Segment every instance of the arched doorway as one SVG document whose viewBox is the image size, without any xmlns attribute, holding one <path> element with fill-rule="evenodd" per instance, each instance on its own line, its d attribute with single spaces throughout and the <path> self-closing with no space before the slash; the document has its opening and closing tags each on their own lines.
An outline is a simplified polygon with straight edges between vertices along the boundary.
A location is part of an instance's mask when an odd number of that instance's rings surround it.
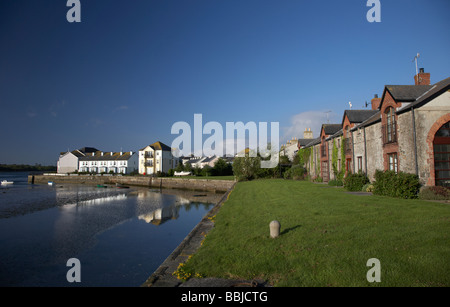
<svg viewBox="0 0 450 307">
<path fill-rule="evenodd" d="M 434 161 L 435 181 L 435 185 L 438 186 L 450 187 L 450 121 L 441 126 L 435 135 L 433 142 Z"/>
</svg>

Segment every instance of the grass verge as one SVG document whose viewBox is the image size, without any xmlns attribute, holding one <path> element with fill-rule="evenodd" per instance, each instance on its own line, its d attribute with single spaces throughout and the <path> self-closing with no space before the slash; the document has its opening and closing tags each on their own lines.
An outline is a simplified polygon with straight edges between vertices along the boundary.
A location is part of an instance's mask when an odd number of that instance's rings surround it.
<svg viewBox="0 0 450 307">
<path fill-rule="evenodd" d="M 302 181 L 280 180 L 273 179 L 238 183 L 226 202 L 215 217 L 215 225 L 196 254 L 191 257 L 183 269 L 205 277 L 253 279 L 263 279 L 276 286 L 426 286 L 450 286 L 450 205 L 418 200 L 407 200 L 378 196 L 363 196 L 346 193 L 344 189 Z M 381 266 L 381 283 L 368 283 L 366 275 L 371 268 L 366 265 L 369 258 L 379 258 Z M 269 222 L 277 219 L 281 224 L 281 236 L 275 239 L 269 237 Z"/>
</svg>

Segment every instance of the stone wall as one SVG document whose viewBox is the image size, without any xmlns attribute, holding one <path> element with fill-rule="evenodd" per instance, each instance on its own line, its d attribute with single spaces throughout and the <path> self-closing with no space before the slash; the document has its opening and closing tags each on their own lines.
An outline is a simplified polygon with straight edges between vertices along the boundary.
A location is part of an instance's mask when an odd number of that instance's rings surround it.
<svg viewBox="0 0 450 307">
<path fill-rule="evenodd" d="M 50 180 L 56 184 L 70 183 L 73 184 L 90 184 L 94 185 L 101 184 L 120 184 L 134 186 L 141 186 L 155 188 L 183 189 L 204 191 L 225 192 L 232 187 L 235 182 L 232 180 L 220 180 L 198 179 L 166 178 L 162 178 L 146 176 L 92 176 L 88 175 L 70 176 L 66 176 L 50 174 L 43 175 L 29 175 L 28 182 L 32 182 L 34 177 L 34 183 L 39 184 L 47 184 Z"/>
<path fill-rule="evenodd" d="M 442 125 L 450 121 L 450 91 L 447 92 L 436 98 L 425 105 L 414 111 L 416 122 L 416 137 L 418 157 L 419 178 L 422 184 L 431 185 L 435 185 L 434 172 L 434 154 L 433 143 L 436 132 L 440 129 Z M 403 115 L 406 115 L 413 112 L 408 112 Z"/>
<path fill-rule="evenodd" d="M 382 134 L 381 127 L 381 123 L 379 122 L 366 127 L 365 126 L 366 140 L 367 162 L 367 175 L 370 181 L 375 181 L 375 174 L 376 170 L 384 170 L 383 159 Z"/>
<path fill-rule="evenodd" d="M 353 147 L 353 151 L 352 164 L 353 173 L 358 173 L 358 170 L 362 172 L 367 173 L 367 171 L 365 167 L 365 154 L 364 133 L 364 129 L 358 129 L 352 132 Z M 358 157 L 361 157 L 361 169 L 358 168 Z"/>
</svg>

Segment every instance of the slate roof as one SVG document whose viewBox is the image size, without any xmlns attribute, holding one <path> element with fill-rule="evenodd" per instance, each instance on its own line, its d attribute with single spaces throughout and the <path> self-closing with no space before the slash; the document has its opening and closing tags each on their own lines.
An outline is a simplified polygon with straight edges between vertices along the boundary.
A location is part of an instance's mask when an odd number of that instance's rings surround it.
<svg viewBox="0 0 450 307">
<path fill-rule="evenodd" d="M 212 157 L 207 157 L 201 162 L 208 163 L 212 161 L 218 157 L 215 156 L 210 156 Z"/>
<path fill-rule="evenodd" d="M 122 156 L 119 152 L 103 152 L 103 156 L 101 151 L 96 151 L 93 156 L 92 153 L 86 155 L 79 158 L 80 161 L 110 161 L 114 160 L 119 161 L 127 160 L 132 156 L 129 151 L 125 152 L 122 152 Z"/>
<path fill-rule="evenodd" d="M 310 142 L 314 140 L 312 139 L 298 139 L 298 143 L 299 147 L 303 147 L 310 143 Z"/>
<path fill-rule="evenodd" d="M 71 151 L 70 153 L 71 153 L 77 157 L 79 157 L 77 158 L 83 157 L 87 154 L 92 154 L 92 152 L 97 152 L 98 150 L 98 149 L 91 147 L 83 147 L 83 148 L 76 150 Z M 60 152 L 60 156 L 62 156 L 68 153 L 69 152 Z"/>
<path fill-rule="evenodd" d="M 359 127 L 366 127 L 381 121 L 381 113 L 379 110 L 370 117 L 363 122 L 357 125 L 350 130 L 353 131 L 357 129 Z"/>
<path fill-rule="evenodd" d="M 434 86 L 431 85 L 386 85 L 385 90 L 383 94 L 382 100 L 383 102 L 386 91 L 388 91 L 395 100 L 401 102 L 412 102 L 429 90 Z"/>
<path fill-rule="evenodd" d="M 82 147 L 84 148 L 80 148 L 79 151 L 83 153 L 88 153 L 97 152 L 98 150 L 98 149 L 91 147 Z"/>
<path fill-rule="evenodd" d="M 369 118 L 378 112 L 378 110 L 345 110 L 342 121 L 343 123 L 346 115 L 351 123 L 361 123 Z"/>
<path fill-rule="evenodd" d="M 163 143 L 159 141 L 156 142 L 150 145 L 147 145 L 150 146 L 152 149 L 157 150 L 168 151 L 172 151 L 171 147 L 170 147 Z M 139 150 L 141 151 L 145 150 L 145 149 L 147 146 L 141 149 Z"/>
<path fill-rule="evenodd" d="M 321 143 L 321 138 L 319 137 L 315 139 L 310 140 L 312 141 L 308 143 L 306 143 L 308 144 L 304 146 L 306 147 L 310 147 Z"/>
<path fill-rule="evenodd" d="M 340 130 L 336 132 L 336 133 L 332 135 L 325 139 L 328 140 L 329 140 L 337 137 L 343 135 L 343 129 L 340 129 Z"/>
<path fill-rule="evenodd" d="M 339 131 L 341 128 L 342 130 L 342 124 L 323 124 L 322 127 L 326 135 L 332 135 Z"/>
<path fill-rule="evenodd" d="M 397 114 L 400 114 L 409 110 L 412 108 L 417 108 L 422 106 L 428 102 L 432 100 L 443 93 L 444 92 L 450 90 L 450 77 L 449 77 L 435 84 L 427 91 L 417 98 L 414 102 L 398 111 Z"/>
</svg>

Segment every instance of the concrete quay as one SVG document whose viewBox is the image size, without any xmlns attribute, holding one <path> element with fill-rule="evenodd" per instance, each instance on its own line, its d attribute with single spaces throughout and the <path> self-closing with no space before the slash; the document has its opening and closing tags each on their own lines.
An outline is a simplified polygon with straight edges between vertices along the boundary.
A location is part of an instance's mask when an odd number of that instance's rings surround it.
<svg viewBox="0 0 450 307">
<path fill-rule="evenodd" d="M 44 174 L 42 175 L 28 175 L 28 183 L 42 184 L 46 184 L 50 181 L 56 184 L 90 184 L 94 185 L 101 184 L 116 184 L 154 188 L 167 189 L 180 189 L 215 192 L 227 192 L 236 183 L 231 180 L 190 179 L 161 177 L 141 176 L 93 175 L 50 174 Z"/>
</svg>

